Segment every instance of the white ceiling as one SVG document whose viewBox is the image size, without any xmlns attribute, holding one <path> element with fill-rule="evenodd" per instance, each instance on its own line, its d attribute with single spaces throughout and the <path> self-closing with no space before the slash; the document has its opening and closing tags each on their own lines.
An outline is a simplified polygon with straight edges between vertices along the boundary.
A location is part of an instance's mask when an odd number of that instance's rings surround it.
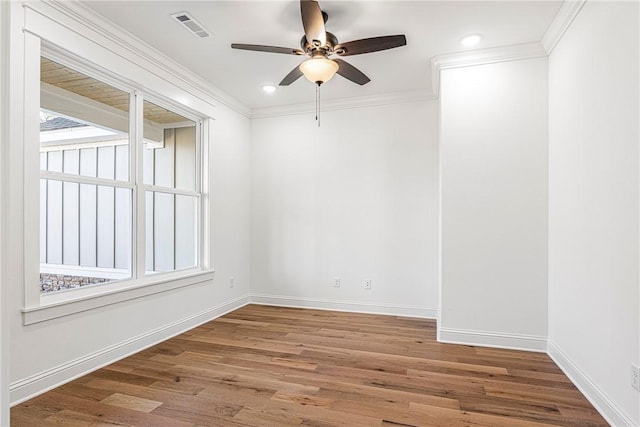
<svg viewBox="0 0 640 427">
<path fill-rule="evenodd" d="M 231 43 L 261 44 L 297 48 L 303 32 L 298 1 L 148 1 L 85 1 L 87 6 L 191 70 L 249 107 L 254 108 L 313 102 L 315 98 L 314 85 L 303 77 L 288 87 L 281 87 L 273 94 L 263 93 L 261 85 L 276 84 L 306 57 L 236 50 L 230 48 Z M 530 42 L 540 41 L 559 9 L 562 1 L 320 1 L 320 6 L 330 17 L 325 27 L 342 42 L 381 35 L 406 34 L 407 46 L 391 50 L 343 58 L 371 77 L 371 82 L 361 87 L 338 76 L 322 86 L 322 99 L 351 98 L 430 89 L 430 58 L 436 55 Z M 213 34 L 210 38 L 197 39 L 169 15 L 186 10 L 202 25 Z M 470 32 L 483 34 L 483 40 L 473 48 L 464 48 L 458 41 Z"/>
</svg>

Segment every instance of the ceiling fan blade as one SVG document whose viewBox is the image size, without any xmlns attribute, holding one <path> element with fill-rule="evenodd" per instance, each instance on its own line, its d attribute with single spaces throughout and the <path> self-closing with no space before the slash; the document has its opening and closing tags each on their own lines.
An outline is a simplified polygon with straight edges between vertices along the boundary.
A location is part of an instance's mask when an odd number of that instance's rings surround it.
<svg viewBox="0 0 640 427">
<path fill-rule="evenodd" d="M 332 59 L 340 65 L 336 73 L 351 81 L 360 85 L 363 85 L 371 81 L 369 78 L 357 68 L 343 60 L 339 59 Z"/>
<path fill-rule="evenodd" d="M 298 65 L 292 71 L 287 74 L 279 84 L 279 86 L 287 86 L 294 82 L 302 76 L 303 74 Z"/>
<path fill-rule="evenodd" d="M 237 44 L 235 43 L 230 45 L 233 49 L 237 49 L 255 51 L 274 53 L 285 54 L 299 55 L 303 55 L 306 53 L 300 49 L 290 48 L 271 46 L 260 45 L 246 44 Z"/>
<path fill-rule="evenodd" d="M 334 48 L 334 52 L 340 56 L 345 56 L 362 54 L 380 51 L 394 48 L 406 45 L 406 39 L 405 35 L 394 35 L 390 36 L 384 36 L 362 39 L 338 44 Z"/>
<path fill-rule="evenodd" d="M 317 1 L 309 0 L 300 0 L 300 5 L 301 15 L 307 41 L 317 47 L 321 47 L 326 45 L 326 33 L 323 14 Z"/>
</svg>

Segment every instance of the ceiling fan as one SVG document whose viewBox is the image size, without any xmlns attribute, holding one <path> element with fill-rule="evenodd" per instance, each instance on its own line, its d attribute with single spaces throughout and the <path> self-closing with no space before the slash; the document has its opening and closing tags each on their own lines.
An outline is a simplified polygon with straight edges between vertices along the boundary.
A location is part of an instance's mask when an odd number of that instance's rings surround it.
<svg viewBox="0 0 640 427">
<path fill-rule="evenodd" d="M 295 55 L 306 55 L 311 57 L 292 70 L 278 85 L 287 86 L 293 83 L 303 75 L 312 82 L 319 86 L 333 77 L 336 73 L 349 80 L 360 85 L 367 84 L 371 80 L 361 71 L 347 62 L 339 58 L 331 59 L 334 55 L 339 57 L 357 55 L 390 49 L 406 45 L 406 35 L 381 36 L 340 43 L 335 35 L 325 30 L 328 15 L 322 11 L 317 1 L 311 0 L 300 0 L 301 17 L 305 34 L 303 35 L 300 43 L 301 49 L 249 44 L 231 44 L 232 48 L 237 49 Z"/>
</svg>

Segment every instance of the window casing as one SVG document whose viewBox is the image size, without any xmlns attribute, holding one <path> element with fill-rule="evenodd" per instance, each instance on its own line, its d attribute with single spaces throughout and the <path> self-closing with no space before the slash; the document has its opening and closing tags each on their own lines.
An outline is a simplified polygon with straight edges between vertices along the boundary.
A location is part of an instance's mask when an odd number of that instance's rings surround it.
<svg viewBox="0 0 640 427">
<path fill-rule="evenodd" d="M 126 207 L 124 217 L 113 215 L 113 229 L 120 228 L 120 235 L 125 237 L 127 248 L 117 261 L 114 250 L 113 270 L 121 270 L 104 284 L 85 286 L 69 291 L 40 294 L 38 272 L 34 270 L 33 258 L 25 260 L 25 297 L 24 321 L 28 324 L 136 297 L 213 279 L 208 254 L 208 208 L 205 203 L 208 177 L 208 160 L 207 139 L 209 132 L 209 120 L 157 94 L 142 90 L 94 67 L 53 46 L 47 46 L 42 52 L 42 56 L 117 88 L 129 95 L 127 137 L 111 146 L 114 157 L 126 150 L 126 168 L 110 176 L 82 172 L 82 162 L 72 166 L 74 157 L 80 157 L 83 149 L 89 154 L 91 147 L 63 149 L 52 155 L 54 166 L 49 164 L 49 157 L 55 150 L 50 146 L 44 150 L 39 145 L 37 157 L 33 146 L 25 152 L 25 172 L 39 170 L 39 188 L 51 185 L 78 196 L 71 203 L 71 211 L 81 204 L 82 193 L 92 193 L 97 205 L 98 193 L 112 193 L 113 200 L 120 200 Z M 175 141 L 189 134 L 191 152 L 186 155 L 191 165 L 180 174 L 175 166 L 181 162 L 173 158 L 174 170 L 169 181 L 160 171 L 149 171 L 158 165 L 149 161 L 149 157 L 163 157 L 158 153 L 173 140 L 175 153 L 184 158 L 186 151 Z M 182 118 L 160 128 L 165 141 L 161 144 L 147 139 L 150 120 L 145 118 L 145 108 L 163 109 Z M 79 246 L 71 255 L 63 253 L 57 261 L 61 273 L 83 267 L 82 257 L 87 257 L 80 246 L 81 236 L 70 237 L 63 234 L 62 239 L 75 240 Z M 25 80 L 25 101 L 30 107 L 25 115 L 25 135 L 36 136 L 34 131 L 27 131 L 28 118 L 35 118 L 35 100 L 40 100 L 39 80 L 36 88 L 33 77 Z M 52 195 L 45 190 L 37 197 L 28 187 L 29 180 L 25 180 L 25 208 L 46 204 L 45 211 L 52 209 L 51 203 L 45 199 Z M 42 248 L 42 239 L 27 236 L 24 243 L 31 249 L 37 239 L 42 250 L 34 252 L 51 267 L 46 257 L 47 247 Z M 40 215 L 40 224 L 27 224 L 33 229 L 40 230 L 49 218 Z M 31 53 L 31 65 L 35 64 L 34 50 L 26 42 L 26 54 Z M 65 209 L 60 199 L 55 209 Z M 168 252 L 172 252 L 163 262 L 159 259 Z M 65 155 L 72 159 L 65 168 Z M 167 212 L 171 213 L 172 221 L 166 221 Z M 95 261 L 95 270 L 103 268 Z M 178 251 L 176 245 L 188 249 Z M 167 227 L 172 228 L 172 233 L 167 234 Z M 27 34 L 35 42 L 37 37 Z M 96 227 L 97 234 L 104 230 Z M 34 128 L 37 122 L 30 122 Z"/>
</svg>

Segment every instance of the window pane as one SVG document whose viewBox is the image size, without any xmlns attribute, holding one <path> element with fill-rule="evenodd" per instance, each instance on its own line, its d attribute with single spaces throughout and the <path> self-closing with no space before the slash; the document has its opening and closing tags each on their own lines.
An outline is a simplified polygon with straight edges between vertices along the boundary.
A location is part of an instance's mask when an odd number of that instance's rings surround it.
<svg viewBox="0 0 640 427">
<path fill-rule="evenodd" d="M 177 195 L 158 192 L 146 192 L 147 229 L 146 238 L 147 257 L 146 262 L 148 273 L 167 272 L 197 266 L 197 214 L 198 198 L 193 196 Z"/>
<path fill-rule="evenodd" d="M 40 179 L 40 276 L 41 292 L 49 292 L 124 279 L 131 278 L 132 190 L 123 188 Z"/>
<path fill-rule="evenodd" d="M 176 195 L 175 201 L 176 205 L 176 232 L 175 244 L 176 250 L 176 269 L 181 269 L 189 267 L 193 267 L 197 265 L 197 241 L 196 237 L 197 229 L 197 198 L 192 196 Z"/>
<path fill-rule="evenodd" d="M 41 62 L 41 105 L 40 122 L 41 170 L 127 181 L 129 176 L 129 94 L 82 73 L 42 57 Z"/>
<path fill-rule="evenodd" d="M 42 171 L 56 172 L 81 177 L 90 177 L 111 181 L 115 185 L 97 185 L 88 183 L 41 179 L 40 194 L 40 274 L 41 292 L 49 292 L 124 279 L 132 278 L 133 193 L 131 189 L 117 187 L 116 183 L 129 180 L 130 171 L 129 158 L 129 93 L 116 88 L 71 68 L 41 57 L 40 167 Z"/>
<path fill-rule="evenodd" d="M 144 101 L 144 143 L 145 143 L 143 172 L 145 184 L 192 191 L 196 191 L 196 141 L 195 122 L 164 108 L 147 101 Z"/>
</svg>

